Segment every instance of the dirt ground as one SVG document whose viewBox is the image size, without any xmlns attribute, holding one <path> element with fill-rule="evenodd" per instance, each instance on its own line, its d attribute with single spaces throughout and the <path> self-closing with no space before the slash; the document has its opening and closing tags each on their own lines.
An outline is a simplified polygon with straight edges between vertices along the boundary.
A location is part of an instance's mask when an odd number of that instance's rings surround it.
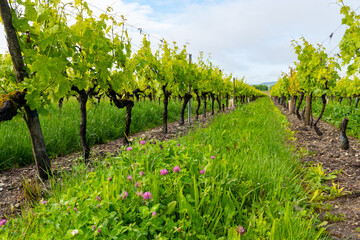
<svg viewBox="0 0 360 240">
<path fill-rule="evenodd" d="M 26 179 L 35 183 L 35 181 L 39 182 L 36 173 L 35 165 L 33 164 L 28 166 L 20 168 L 16 168 L 1 172 L 0 173 L 0 219 L 11 217 L 21 213 L 21 209 L 25 207 L 27 203 L 27 201 L 24 196 L 24 190 L 22 180 Z M 191 127 L 186 120 L 186 121 L 184 126 L 180 126 L 178 122 L 168 123 L 168 133 L 164 134 L 162 131 L 162 126 L 154 128 L 144 132 L 140 132 L 130 136 L 130 141 L 151 140 L 157 140 L 162 141 L 176 138 L 185 134 L 198 126 L 205 127 L 213 117 L 208 113 L 205 119 L 201 114 L 197 121 L 193 116 Z M 123 139 L 118 139 L 107 143 L 94 146 L 91 149 L 93 158 L 107 154 L 117 155 L 122 146 L 124 146 Z M 76 164 L 81 153 L 77 152 L 66 156 L 56 158 L 52 160 L 52 168 L 54 172 L 70 171 L 72 165 Z M 46 182 L 40 185 L 46 186 Z"/>
<path fill-rule="evenodd" d="M 322 121 L 318 123 L 319 130 L 323 132 L 323 136 L 318 136 L 313 128 L 305 127 L 302 121 L 297 118 L 294 114 L 290 114 L 283 107 L 279 107 L 290 123 L 290 129 L 296 132 L 296 142 L 300 147 L 307 148 L 310 154 L 302 159 L 306 163 L 322 164 L 323 168 L 328 173 L 342 170 L 337 178 L 326 182 L 327 185 L 332 186 L 332 180 L 335 184 L 339 183 L 339 187 L 343 188 L 346 195 L 323 203 L 331 205 L 330 214 L 338 216 L 343 216 L 345 220 L 337 222 L 330 222 L 326 227 L 333 239 L 360 239 L 360 156 L 360 145 L 358 139 L 348 136 L 351 147 L 347 150 L 340 149 L 340 131 L 335 127 Z M 320 212 L 320 217 L 323 218 L 326 211 Z"/>
</svg>

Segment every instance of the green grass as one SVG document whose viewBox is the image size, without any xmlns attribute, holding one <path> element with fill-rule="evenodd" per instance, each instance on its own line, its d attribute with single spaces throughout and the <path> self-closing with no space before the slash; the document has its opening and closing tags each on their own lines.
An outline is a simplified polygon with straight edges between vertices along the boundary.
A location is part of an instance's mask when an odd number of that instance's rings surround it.
<svg viewBox="0 0 360 240">
<path fill-rule="evenodd" d="M 141 145 L 137 142 L 130 151 L 125 150 L 118 156 L 95 162 L 95 170 L 90 173 L 84 165 L 74 166 L 71 174 L 64 174 L 61 186 L 55 180 L 51 180 L 52 189 L 48 194 L 46 204 L 35 204 L 31 211 L 24 211 L 22 217 L 9 220 L 0 230 L 0 236 L 4 239 L 153 239 L 307 239 L 327 239 L 322 229 L 315 228 L 317 221 L 312 212 L 302 185 L 307 183 L 301 179 L 301 165 L 294 155 L 293 148 L 285 144 L 293 134 L 286 129 L 287 120 L 267 97 L 253 103 L 241 106 L 231 114 L 217 116 L 207 128 L 198 130 L 178 140 L 173 140 L 163 143 Z M 137 195 L 141 192 L 151 192 L 151 200 Z M 244 233 L 241 237 L 237 231 L 242 225 Z M 181 172 L 172 172 L 175 166 L 180 166 Z M 168 169 L 168 174 L 160 175 L 161 169 Z M 125 190 L 129 195 L 124 198 Z"/>
<path fill-rule="evenodd" d="M 80 150 L 81 146 L 79 133 L 80 117 L 80 111 L 78 102 L 75 99 L 71 99 L 65 102 L 61 113 L 56 105 L 52 105 L 40 113 L 40 120 L 48 154 L 51 158 L 61 155 L 65 155 Z M 13 121 L 0 122 L 0 170 L 22 166 L 34 162 L 32 152 L 31 142 L 26 125 L 19 114 Z M 123 137 L 125 125 L 125 109 L 119 109 L 107 102 L 102 101 L 99 105 L 88 103 L 87 128 L 87 141 L 91 145 L 102 143 Z M 131 134 L 162 125 L 162 119 L 163 105 L 156 102 L 143 101 L 141 102 L 136 102 L 132 112 Z M 180 118 L 180 112 L 182 103 L 176 100 L 170 100 L 168 108 L 168 122 L 178 121 Z M 197 105 L 193 100 L 192 107 L 193 113 Z M 209 103 L 206 111 L 211 111 Z"/>
</svg>

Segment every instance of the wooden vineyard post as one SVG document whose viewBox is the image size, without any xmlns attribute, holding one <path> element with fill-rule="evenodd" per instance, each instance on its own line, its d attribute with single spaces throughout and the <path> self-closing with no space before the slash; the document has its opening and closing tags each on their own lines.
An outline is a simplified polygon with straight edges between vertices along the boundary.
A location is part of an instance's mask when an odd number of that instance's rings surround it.
<svg viewBox="0 0 360 240">
<path fill-rule="evenodd" d="M 290 113 L 294 113 L 295 111 L 295 100 L 294 96 L 291 96 L 291 99 L 289 101 L 289 111 Z"/>
<path fill-rule="evenodd" d="M 305 126 L 309 126 L 310 125 L 310 121 L 311 107 L 311 96 L 309 92 L 306 96 L 306 103 L 305 114 L 305 118 L 304 120 Z"/>
</svg>

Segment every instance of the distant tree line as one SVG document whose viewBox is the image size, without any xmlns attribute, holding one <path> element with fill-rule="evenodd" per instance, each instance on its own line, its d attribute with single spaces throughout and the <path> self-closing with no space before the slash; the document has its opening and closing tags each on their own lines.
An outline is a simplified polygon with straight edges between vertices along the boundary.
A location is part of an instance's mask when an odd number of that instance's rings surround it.
<svg viewBox="0 0 360 240">
<path fill-rule="evenodd" d="M 268 91 L 269 90 L 268 86 L 264 85 L 254 85 L 255 88 L 261 91 Z"/>
</svg>

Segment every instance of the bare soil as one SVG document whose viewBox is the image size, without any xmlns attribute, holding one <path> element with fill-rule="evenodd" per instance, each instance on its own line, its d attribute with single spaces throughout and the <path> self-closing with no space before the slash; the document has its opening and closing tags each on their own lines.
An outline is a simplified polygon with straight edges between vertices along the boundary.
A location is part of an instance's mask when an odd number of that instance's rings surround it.
<svg viewBox="0 0 360 240">
<path fill-rule="evenodd" d="M 35 164 L 20 168 L 14 168 L 6 171 L 0 172 L 0 219 L 13 217 L 21 213 L 21 209 L 26 207 L 29 202 L 25 197 L 23 183 L 24 178 L 27 182 L 38 183 L 41 188 L 43 188 L 47 185 L 47 181 L 43 183 L 38 180 Z M 178 122 L 173 122 L 168 124 L 168 133 L 164 135 L 162 126 L 151 129 L 144 132 L 140 132 L 130 136 L 130 141 L 150 140 L 165 141 L 171 139 L 175 139 L 198 127 L 206 127 L 213 117 L 213 116 L 208 113 L 206 118 L 200 115 L 198 120 L 195 120 L 195 115 L 192 119 L 192 125 L 188 124 L 187 119 L 183 126 L 180 126 Z M 95 145 L 91 149 L 92 158 L 101 157 L 106 154 L 114 155 L 118 155 L 125 144 L 123 143 L 123 139 L 118 139 L 104 144 Z M 52 160 L 52 168 L 55 173 L 66 171 L 71 171 L 72 166 L 78 163 L 78 160 L 81 155 L 80 151 L 66 156 L 58 157 Z"/>
<path fill-rule="evenodd" d="M 305 127 L 303 121 L 299 120 L 295 114 L 290 114 L 287 110 L 282 107 L 278 106 L 286 117 L 290 123 L 290 129 L 296 133 L 296 142 L 299 147 L 305 148 L 311 153 L 302 159 L 305 163 L 321 164 L 326 172 L 329 173 L 342 170 L 336 179 L 326 182 L 327 185 L 332 186 L 332 182 L 339 185 L 340 188 L 344 188 L 345 195 L 330 201 L 325 201 L 324 204 L 330 204 L 332 209 L 320 212 L 320 218 L 324 220 L 324 215 L 328 212 L 333 215 L 339 216 L 343 216 L 346 220 L 335 222 L 328 221 L 329 223 L 326 228 L 333 239 L 360 239 L 360 144 L 358 139 L 348 136 L 351 147 L 347 150 L 340 149 L 340 130 L 330 124 L 320 121 L 318 124 L 319 130 L 323 132 L 322 136 L 317 135 L 314 129 L 309 127 Z"/>
</svg>

